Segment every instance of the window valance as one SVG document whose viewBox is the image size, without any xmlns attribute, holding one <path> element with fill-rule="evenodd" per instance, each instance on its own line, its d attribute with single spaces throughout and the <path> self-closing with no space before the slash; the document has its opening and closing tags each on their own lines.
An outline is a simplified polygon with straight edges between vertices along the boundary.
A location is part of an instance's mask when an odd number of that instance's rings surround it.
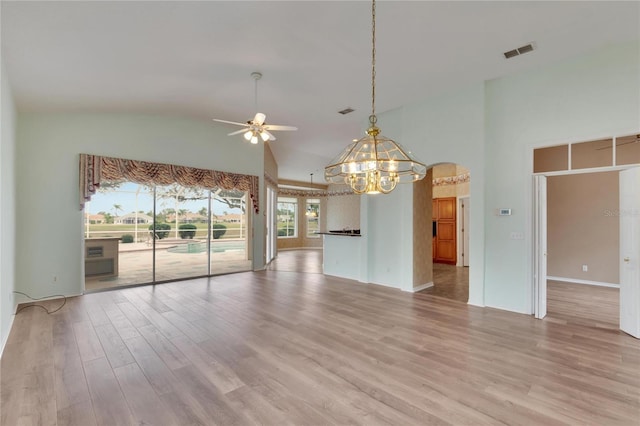
<svg viewBox="0 0 640 426">
<path fill-rule="evenodd" d="M 213 190 L 217 188 L 229 190 L 235 189 L 249 192 L 255 213 L 259 213 L 259 180 L 257 176 L 232 173 L 183 166 L 124 159 L 86 154 L 80 154 L 80 209 L 84 208 L 84 205 L 98 189 L 101 181 L 112 181 L 125 180 L 141 184 L 154 185 L 167 185 L 175 183 L 185 186 L 190 186 Z"/>
</svg>

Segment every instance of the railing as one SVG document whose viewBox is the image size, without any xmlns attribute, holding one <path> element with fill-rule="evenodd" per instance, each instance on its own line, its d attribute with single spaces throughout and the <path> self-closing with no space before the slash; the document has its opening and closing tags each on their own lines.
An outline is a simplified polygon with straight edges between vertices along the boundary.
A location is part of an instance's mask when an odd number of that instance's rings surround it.
<svg viewBox="0 0 640 426">
<path fill-rule="evenodd" d="M 135 242 L 146 242 L 152 239 L 153 231 L 148 229 L 148 224 L 140 224 L 136 230 L 133 225 L 92 224 L 94 225 L 85 226 L 84 235 L 85 238 L 105 238 L 109 237 L 122 238 L 123 235 L 132 235 Z M 200 228 L 195 230 L 187 229 L 182 230 L 178 229 L 163 230 L 157 229 L 155 234 L 162 233 L 167 233 L 166 238 L 173 239 L 182 239 L 179 232 L 190 231 L 195 231 L 194 239 L 207 239 L 208 235 L 208 228 Z M 247 229 L 244 227 L 232 228 L 227 228 L 225 234 L 220 237 L 220 239 L 245 239 L 247 235 Z M 113 229 L 92 230 L 91 226 L 103 228 L 107 226 L 113 226 Z M 212 228 L 212 234 L 217 230 Z M 186 241 L 190 238 L 184 238 Z"/>
</svg>

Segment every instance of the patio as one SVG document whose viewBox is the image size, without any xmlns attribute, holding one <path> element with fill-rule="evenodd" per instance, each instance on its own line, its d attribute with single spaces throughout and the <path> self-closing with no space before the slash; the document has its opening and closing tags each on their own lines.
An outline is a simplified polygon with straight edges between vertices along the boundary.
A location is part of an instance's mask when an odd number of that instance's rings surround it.
<svg viewBox="0 0 640 426">
<path fill-rule="evenodd" d="M 206 241 L 196 240 L 162 240 L 156 243 L 155 258 L 156 262 L 155 281 L 165 281 L 207 275 L 207 260 Z M 124 244 L 120 243 L 118 253 L 119 272 L 117 276 L 105 276 L 85 277 L 85 290 L 89 291 L 137 284 L 152 283 L 153 279 L 153 247 L 146 243 L 138 243 Z M 247 259 L 246 246 L 246 240 L 217 240 L 211 242 L 211 274 L 217 275 L 252 270 L 252 261 Z"/>
</svg>

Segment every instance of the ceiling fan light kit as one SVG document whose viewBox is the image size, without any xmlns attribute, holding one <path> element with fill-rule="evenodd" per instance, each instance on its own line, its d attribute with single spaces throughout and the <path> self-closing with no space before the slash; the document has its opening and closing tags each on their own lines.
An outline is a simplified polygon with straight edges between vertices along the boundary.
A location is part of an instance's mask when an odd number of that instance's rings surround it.
<svg viewBox="0 0 640 426">
<path fill-rule="evenodd" d="M 372 0 L 372 71 L 371 75 L 372 103 L 372 112 L 369 118 L 369 127 L 366 132 L 366 136 L 348 145 L 325 169 L 325 178 L 328 183 L 348 184 L 356 194 L 371 194 L 388 193 L 394 190 L 398 183 L 409 183 L 423 179 L 426 174 L 426 166 L 415 158 L 399 144 L 390 139 L 380 135 L 380 130 L 376 125 L 377 119 L 375 113 L 375 60 L 376 56 L 375 41 L 376 29 L 375 22 L 376 2 Z"/>
<path fill-rule="evenodd" d="M 246 128 L 229 133 L 228 136 L 231 136 L 243 133 L 243 138 L 253 144 L 258 144 L 260 139 L 265 142 L 270 140 L 275 142 L 276 138 L 268 131 L 294 131 L 298 129 L 292 126 L 276 125 L 270 125 L 265 123 L 266 115 L 256 111 L 254 118 L 244 123 L 237 122 L 218 119 L 213 119 L 214 121 L 229 124 L 241 126 Z M 250 75 L 255 81 L 255 87 L 254 100 L 255 110 L 257 111 L 258 81 L 262 78 L 262 74 L 258 72 L 254 72 Z"/>
</svg>

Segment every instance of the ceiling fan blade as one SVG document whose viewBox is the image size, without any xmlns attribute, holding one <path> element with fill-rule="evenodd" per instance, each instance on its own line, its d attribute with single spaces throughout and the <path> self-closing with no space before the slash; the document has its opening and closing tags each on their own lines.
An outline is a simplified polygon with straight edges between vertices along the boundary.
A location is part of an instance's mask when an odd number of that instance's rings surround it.
<svg viewBox="0 0 640 426">
<path fill-rule="evenodd" d="M 248 127 L 249 125 L 246 123 L 242 123 L 230 121 L 218 119 L 216 119 L 214 117 L 213 121 L 230 124 L 244 126 Z"/>
<path fill-rule="evenodd" d="M 275 136 L 265 129 L 263 129 L 263 132 L 267 134 L 269 137 L 269 141 L 274 141 L 276 140 Z"/>
<path fill-rule="evenodd" d="M 266 118 L 266 115 L 262 113 L 256 113 L 256 114 L 253 120 L 253 124 L 261 126 L 264 122 Z"/>
<path fill-rule="evenodd" d="M 242 130 L 238 130 L 234 132 L 228 134 L 228 136 L 231 136 L 243 133 L 247 131 L 247 129 L 240 129 Z"/>
<path fill-rule="evenodd" d="M 616 144 L 617 147 L 640 142 L 640 138 L 637 138 L 637 139 L 619 143 Z M 598 148 L 595 150 L 599 150 L 612 149 L 612 146 L 608 146 L 604 147 Z"/>
<path fill-rule="evenodd" d="M 294 131 L 298 130 L 298 128 L 293 126 L 277 125 L 265 125 L 264 128 L 269 130 L 278 131 Z"/>
</svg>

